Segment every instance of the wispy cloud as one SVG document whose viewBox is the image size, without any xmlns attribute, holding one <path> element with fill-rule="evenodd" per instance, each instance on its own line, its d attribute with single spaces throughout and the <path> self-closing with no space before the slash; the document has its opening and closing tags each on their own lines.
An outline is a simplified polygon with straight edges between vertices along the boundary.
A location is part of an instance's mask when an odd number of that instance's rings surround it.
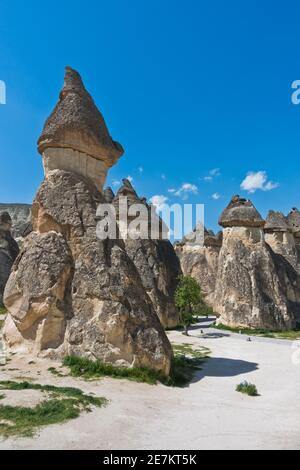
<svg viewBox="0 0 300 470">
<path fill-rule="evenodd" d="M 119 186 L 121 185 L 121 181 L 115 180 L 112 182 L 112 184 L 114 187 Z"/>
<path fill-rule="evenodd" d="M 134 179 L 133 177 L 129 175 L 129 177 L 128 175 L 126 179 L 127 179 L 131 182 L 129 183 L 133 183 Z"/>
<path fill-rule="evenodd" d="M 212 181 L 213 181 L 213 179 L 221 175 L 220 168 L 215 168 L 210 170 L 208 175 L 204 177 L 204 180 L 209 182 Z"/>
<path fill-rule="evenodd" d="M 144 171 L 144 169 L 141 165 L 138 169 L 138 170 L 141 175 Z"/>
<path fill-rule="evenodd" d="M 174 195 L 180 197 L 185 200 L 192 194 L 194 195 L 198 194 L 198 188 L 195 184 L 189 183 L 184 183 L 180 188 L 175 191 Z"/>
<path fill-rule="evenodd" d="M 161 174 L 161 179 L 165 181 L 166 179 L 166 175 L 165 174 Z"/>
<path fill-rule="evenodd" d="M 162 209 L 163 205 L 167 203 L 168 199 L 166 196 L 162 195 L 153 195 L 149 200 L 152 205 L 155 206 L 158 211 Z"/>
<path fill-rule="evenodd" d="M 217 200 L 218 200 L 222 197 L 221 196 L 220 194 L 216 192 L 217 193 L 212 194 L 212 199 Z"/>
<path fill-rule="evenodd" d="M 240 186 L 241 188 L 242 189 L 250 193 L 255 193 L 257 190 L 268 191 L 275 189 L 279 187 L 279 183 L 275 183 L 270 180 L 268 180 L 268 176 L 266 171 L 259 171 L 257 172 L 249 172 L 245 178 L 242 182 Z"/>
</svg>

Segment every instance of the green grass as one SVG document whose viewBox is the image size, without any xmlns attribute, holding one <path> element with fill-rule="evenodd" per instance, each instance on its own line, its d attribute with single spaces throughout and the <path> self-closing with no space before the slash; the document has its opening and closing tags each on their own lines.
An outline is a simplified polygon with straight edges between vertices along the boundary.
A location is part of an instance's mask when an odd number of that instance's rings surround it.
<svg viewBox="0 0 300 470">
<path fill-rule="evenodd" d="M 21 394 L 23 390 L 37 390 L 43 393 L 48 393 L 49 395 L 45 400 L 33 408 L 6 406 L 0 404 L 0 434 L 4 437 L 27 437 L 31 436 L 41 427 L 53 424 L 63 423 L 69 420 L 77 418 L 82 411 L 91 411 L 91 406 L 101 407 L 107 405 L 107 400 L 102 397 L 96 397 L 84 394 L 80 389 L 68 387 L 57 387 L 50 385 L 43 385 L 24 382 L 0 381 L 0 390 L 9 390 L 20 391 Z"/>
<path fill-rule="evenodd" d="M 126 379 L 138 382 L 145 382 L 149 384 L 156 384 L 158 380 L 163 379 L 161 375 L 151 369 L 143 368 L 135 368 L 117 367 L 99 360 L 93 361 L 83 358 L 72 356 L 68 356 L 63 360 L 63 365 L 69 367 L 71 375 L 75 377 L 81 377 L 85 379 L 92 379 L 104 377 L 110 377 L 118 379 Z"/>
<path fill-rule="evenodd" d="M 236 391 L 249 396 L 254 397 L 258 396 L 259 395 L 257 389 L 257 387 L 253 384 L 250 383 L 246 381 L 243 382 L 236 386 Z"/>
<path fill-rule="evenodd" d="M 170 376 L 166 377 L 153 370 L 145 368 L 137 368 L 117 367 L 103 362 L 99 360 L 93 361 L 83 358 L 71 356 L 64 358 L 63 365 L 69 367 L 71 375 L 75 377 L 80 377 L 88 380 L 106 377 L 111 377 L 117 379 L 125 379 L 154 385 L 160 382 L 165 385 L 170 386 L 183 386 L 188 384 L 192 379 L 202 363 L 208 356 L 209 351 L 205 348 L 193 350 L 191 345 L 173 345 L 174 357 Z"/>
<path fill-rule="evenodd" d="M 48 370 L 51 374 L 56 376 L 59 377 L 65 377 L 66 375 L 61 373 L 61 372 L 54 367 L 50 367 L 49 369 L 48 367 Z"/>
<path fill-rule="evenodd" d="M 209 349 L 203 347 L 200 349 L 193 349 L 192 344 L 173 344 L 174 360 L 172 369 L 168 385 L 180 387 L 183 387 L 189 384 L 194 377 L 197 372 L 202 369 L 202 365 L 205 360 L 209 358 L 210 353 Z"/>
<path fill-rule="evenodd" d="M 4 306 L 0 306 L 0 315 L 3 315 L 7 313 L 7 311 L 5 307 Z"/>
<path fill-rule="evenodd" d="M 295 340 L 300 338 L 300 329 L 298 328 L 293 330 L 281 331 L 276 331 L 264 329 L 239 328 L 231 327 L 221 324 L 216 325 L 212 325 L 212 327 L 220 330 L 233 332 L 236 333 L 241 333 L 245 335 L 252 336 L 257 336 L 278 339 L 284 339 Z"/>
</svg>

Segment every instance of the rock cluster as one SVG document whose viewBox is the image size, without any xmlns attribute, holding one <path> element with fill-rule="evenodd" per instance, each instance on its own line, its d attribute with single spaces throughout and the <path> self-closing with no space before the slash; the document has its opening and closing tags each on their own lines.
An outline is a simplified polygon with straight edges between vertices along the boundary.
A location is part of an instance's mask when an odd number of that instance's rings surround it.
<svg viewBox="0 0 300 470">
<path fill-rule="evenodd" d="M 177 257 L 173 246 L 167 237 L 167 232 L 161 219 L 156 216 L 154 208 L 148 205 L 144 198 L 140 199 L 129 180 L 124 179 L 123 184 L 116 195 L 113 199 L 113 203 L 118 213 L 121 198 L 127 198 L 127 215 L 134 204 L 138 204 L 145 208 L 145 229 L 138 232 L 135 228 L 129 235 L 124 237 L 125 248 L 128 255 L 135 265 L 140 275 L 143 285 L 149 296 L 153 304 L 155 310 L 162 324 L 166 328 L 171 328 L 177 326 L 179 322 L 179 315 L 175 305 L 175 292 L 181 271 L 180 263 Z M 112 194 L 111 189 L 108 188 L 105 192 L 106 197 L 111 198 Z M 152 231 L 154 219 L 156 219 L 157 225 L 157 230 Z M 130 223 L 130 215 L 128 217 Z"/>
<path fill-rule="evenodd" d="M 120 365 L 146 367 L 153 369 L 163 374 L 169 374 L 172 360 L 172 349 L 144 286 L 139 273 L 122 240 L 102 240 L 97 237 L 97 206 L 113 198 L 110 191 L 101 192 L 107 169 L 115 162 L 122 152 L 120 145 L 111 140 L 102 116 L 87 93 L 77 72 L 67 67 L 64 87 L 58 104 L 46 124 L 39 142 L 39 149 L 44 158 L 45 179 L 38 191 L 32 207 L 33 232 L 25 239 L 21 252 L 15 263 L 5 291 L 5 304 L 9 312 L 4 328 L 4 338 L 10 348 L 50 357 L 62 357 L 66 355 L 77 355 Z"/>
<path fill-rule="evenodd" d="M 299 268 L 300 226 L 300 213 L 296 208 L 286 217 L 281 213 L 270 211 L 265 222 L 250 200 L 234 196 L 218 221 L 224 231 L 216 237 L 213 232 L 204 230 L 204 243 L 192 243 L 189 236 L 176 246 L 176 252 L 179 256 L 184 274 L 190 275 L 196 279 L 202 288 L 207 300 L 218 316 L 218 322 L 233 327 L 245 327 L 283 330 L 295 327 L 300 321 L 300 272 Z"/>
<path fill-rule="evenodd" d="M 11 271 L 12 266 L 19 252 L 19 248 L 11 233 L 12 224 L 12 220 L 8 212 L 1 212 L 0 215 L 0 306 L 3 306 L 3 295 L 5 287 Z"/>
<path fill-rule="evenodd" d="M 200 244 L 198 241 L 191 241 L 191 236 L 185 237 L 182 242 L 175 244 L 175 250 L 177 255 L 180 260 L 183 273 L 186 275 L 192 276 L 200 285 L 207 303 L 212 306 L 214 305 L 214 297 L 218 266 L 218 260 L 220 251 L 222 244 L 222 232 L 219 232 L 216 236 L 212 230 L 211 232 L 204 228 L 204 238 L 201 242 L 201 237 L 202 233 L 195 237 L 195 240 L 200 240 Z M 197 231 L 202 231 L 202 227 L 200 226 L 195 229 L 194 234 L 195 236 Z"/>
</svg>

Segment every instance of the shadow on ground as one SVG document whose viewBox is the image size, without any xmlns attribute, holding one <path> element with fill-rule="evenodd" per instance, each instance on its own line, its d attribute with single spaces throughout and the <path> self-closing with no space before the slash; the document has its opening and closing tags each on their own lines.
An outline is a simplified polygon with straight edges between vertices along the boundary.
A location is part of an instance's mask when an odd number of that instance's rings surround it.
<svg viewBox="0 0 300 470">
<path fill-rule="evenodd" d="M 224 358 L 213 357 L 207 359 L 202 366 L 202 370 L 199 370 L 195 375 L 191 383 L 197 382 L 201 380 L 205 377 L 232 377 L 242 375 L 258 370 L 259 366 L 258 364 L 241 360 L 230 359 Z"/>
</svg>

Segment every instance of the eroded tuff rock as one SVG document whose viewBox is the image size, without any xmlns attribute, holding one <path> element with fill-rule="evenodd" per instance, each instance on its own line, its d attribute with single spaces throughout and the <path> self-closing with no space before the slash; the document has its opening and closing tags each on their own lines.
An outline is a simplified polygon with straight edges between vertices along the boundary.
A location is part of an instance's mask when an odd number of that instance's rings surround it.
<svg viewBox="0 0 300 470">
<path fill-rule="evenodd" d="M 8 212 L 1 212 L 0 215 L 0 306 L 3 306 L 3 295 L 6 284 L 10 275 L 11 269 L 14 262 L 19 252 L 18 245 L 14 239 L 11 234 L 12 220 Z"/>
<path fill-rule="evenodd" d="M 0 212 L 8 212 L 12 220 L 12 224 L 11 233 L 13 237 L 18 240 L 21 240 L 30 233 L 32 229 L 31 224 L 31 205 L 27 204 L 8 204 L 0 203 Z"/>
<path fill-rule="evenodd" d="M 275 254 L 265 242 L 263 229 L 264 221 L 251 202 L 235 196 L 221 216 L 220 225 L 224 227 L 222 248 L 219 257 L 214 307 L 215 311 L 220 315 L 219 322 L 232 326 L 263 328 L 277 330 L 293 328 L 297 322 L 289 301 L 286 296 L 286 286 L 284 276 L 279 275 Z"/>
<path fill-rule="evenodd" d="M 281 256 L 287 260 L 295 270 L 300 270 L 300 266 L 298 264 L 298 254 L 295 239 L 292 228 L 288 222 L 288 218 L 284 216 L 281 212 L 269 211 L 264 229 L 265 235 L 265 240 L 275 253 Z"/>
<path fill-rule="evenodd" d="M 127 198 L 127 211 L 129 223 L 135 218 L 130 216 L 130 209 L 135 204 L 141 204 L 145 209 L 145 228 L 140 231 L 138 236 L 134 239 L 130 238 L 135 230 L 129 234 L 123 237 L 126 251 L 128 255 L 133 262 L 141 278 L 143 285 L 147 292 L 153 304 L 153 306 L 162 324 L 166 328 L 171 328 L 177 326 L 179 322 L 179 315 L 175 306 L 175 302 L 174 298 L 179 276 L 181 273 L 180 263 L 173 247 L 166 234 L 167 230 L 160 218 L 155 214 L 155 210 L 149 206 L 144 198 L 139 198 L 129 180 L 125 179 L 113 202 L 119 216 L 119 206 L 121 198 Z M 157 225 L 157 229 L 151 232 L 151 218 Z M 143 239 L 144 234 L 148 239 Z M 122 233 L 122 226 L 119 231 Z"/>
<path fill-rule="evenodd" d="M 58 104 L 46 124 L 39 142 L 39 149 L 43 156 L 46 177 L 39 189 L 32 206 L 32 216 L 33 232 L 26 238 L 20 253 L 14 264 L 13 269 L 5 290 L 4 301 L 9 313 L 4 326 L 4 338 L 9 348 L 49 357 L 62 357 L 66 355 L 76 355 L 121 365 L 147 367 L 167 375 L 171 371 L 172 349 L 135 266 L 126 252 L 123 240 L 103 240 L 98 237 L 96 227 L 101 221 L 96 214 L 98 205 L 112 199 L 112 195 L 108 190 L 104 195 L 101 191 L 107 169 L 118 159 L 122 152 L 121 147 L 111 140 L 103 119 L 83 85 L 78 73 L 67 67 L 64 87 Z"/>
<path fill-rule="evenodd" d="M 205 229 L 204 232 L 204 238 L 201 243 L 201 236 L 196 237 L 195 241 L 190 241 L 191 237 L 185 238 L 179 243 L 175 244 L 175 250 L 180 260 L 182 270 L 185 276 L 186 275 L 192 276 L 199 284 L 203 292 L 206 302 L 213 307 L 214 302 L 214 298 L 216 279 L 218 268 L 218 260 L 220 251 L 222 244 L 222 232 L 216 235 L 211 231 Z M 203 231 L 201 227 L 195 229 L 194 235 L 196 231 Z"/>
<path fill-rule="evenodd" d="M 46 177 L 52 169 L 61 169 L 78 173 L 92 180 L 101 192 L 108 169 L 114 165 L 124 152 L 122 146 L 111 138 L 103 117 L 90 95 L 85 88 L 80 75 L 70 67 L 66 67 L 64 86 L 60 94 L 59 101 L 45 124 L 43 131 L 38 141 L 38 150 L 42 154 L 45 173 Z"/>
<path fill-rule="evenodd" d="M 123 244 L 116 241 L 101 241 L 96 237 L 96 205 L 104 201 L 103 197 L 90 182 L 74 174 L 55 169 L 42 184 L 33 204 L 33 232 L 25 241 L 22 251 L 15 264 L 5 292 L 5 304 L 9 312 L 4 331 L 4 337 L 10 347 L 22 348 L 35 353 L 57 357 L 69 354 L 101 359 L 107 362 L 153 368 L 167 374 L 170 368 L 172 353 L 168 340 L 142 284 L 137 270 L 125 251 Z"/>
</svg>

